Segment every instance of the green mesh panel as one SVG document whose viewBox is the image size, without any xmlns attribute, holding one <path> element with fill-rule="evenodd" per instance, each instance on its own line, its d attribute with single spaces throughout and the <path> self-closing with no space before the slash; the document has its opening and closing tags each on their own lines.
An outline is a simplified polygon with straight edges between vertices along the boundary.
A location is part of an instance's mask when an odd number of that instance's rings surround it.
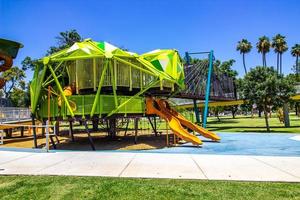
<svg viewBox="0 0 300 200">
<path fill-rule="evenodd" d="M 68 101 L 76 103 L 77 108 L 73 113 L 78 116 L 89 115 L 92 107 L 95 96 L 93 95 L 75 95 L 68 97 Z M 145 101 L 143 97 L 136 97 L 118 111 L 118 114 L 124 114 L 128 113 L 143 114 L 145 111 Z M 99 115 L 100 114 L 107 114 L 115 109 L 114 99 L 113 95 L 100 95 L 99 102 L 96 108 L 95 114 Z M 60 109 L 57 103 L 57 98 L 53 98 L 55 99 L 51 99 L 51 117 L 57 117 L 59 116 L 63 117 L 67 117 L 71 115 L 70 114 L 64 103 Z M 48 116 L 47 109 L 47 101 L 43 101 L 40 108 L 38 112 L 40 117 L 46 118 Z M 129 96 L 118 96 L 118 104 L 120 105 L 131 97 Z"/>
</svg>

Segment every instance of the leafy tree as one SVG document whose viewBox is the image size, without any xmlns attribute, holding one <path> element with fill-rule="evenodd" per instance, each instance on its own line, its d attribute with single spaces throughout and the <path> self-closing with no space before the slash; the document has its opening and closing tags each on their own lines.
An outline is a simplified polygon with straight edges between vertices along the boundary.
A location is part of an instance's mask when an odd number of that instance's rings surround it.
<svg viewBox="0 0 300 200">
<path fill-rule="evenodd" d="M 222 73 L 226 74 L 228 77 L 235 78 L 237 77 L 238 73 L 237 71 L 232 69 L 232 67 L 235 62 L 235 60 L 234 59 L 230 59 L 230 60 L 222 62 L 223 63 L 220 63 L 219 67 L 219 71 Z"/>
<path fill-rule="evenodd" d="M 6 81 L 6 83 L 2 90 L 0 90 L 0 96 L 10 100 L 11 103 L 12 101 L 13 106 L 22 107 L 28 106 L 29 104 L 29 93 L 27 94 L 25 90 L 26 86 L 25 78 L 26 76 L 24 70 L 20 69 L 17 67 L 12 67 L 12 68 L 6 71 L 1 74 L 1 78 L 4 78 Z"/>
<path fill-rule="evenodd" d="M 268 113 L 272 107 L 274 109 L 281 106 L 288 101 L 290 96 L 294 94 L 295 91 L 293 83 L 290 78 L 284 78 L 283 75 L 278 75 L 275 69 L 271 67 L 264 67 L 258 66 L 250 71 L 245 77 L 243 81 L 242 88 L 244 97 L 251 105 L 255 104 L 262 107 L 264 112 L 267 131 L 271 131 L 270 130 L 268 119 Z"/>
<path fill-rule="evenodd" d="M 210 108 L 211 112 L 213 112 L 215 116 L 216 117 L 217 117 L 219 123 L 221 120 L 219 116 L 219 113 L 222 112 L 224 112 L 224 107 L 220 106 L 218 106 Z"/>
<path fill-rule="evenodd" d="M 13 67 L 6 71 L 5 71 L 1 74 L 1 78 L 5 79 L 6 83 L 3 88 L 2 90 L 3 92 L 4 98 L 10 98 L 10 96 L 12 93 L 13 89 L 17 88 L 18 89 L 25 89 L 25 86 L 26 84 L 24 80 L 26 76 L 24 71 L 23 70 L 18 68 L 19 67 Z"/>
<path fill-rule="evenodd" d="M 45 54 L 47 56 L 69 47 L 73 45 L 75 42 L 79 42 L 82 41 L 82 37 L 80 35 L 76 30 L 72 29 L 72 30 L 58 33 L 60 34 L 54 38 L 58 41 L 56 46 L 51 46 L 49 49 Z M 21 93 L 21 92 L 18 87 L 12 90 L 13 93 L 11 101 L 16 105 L 29 105 L 29 88 L 25 91 L 24 92 L 25 86 L 24 84 L 24 89 L 22 88 L 24 93 L 20 99 L 24 100 L 22 101 L 17 98 Z M 27 56 L 22 62 L 22 69 L 23 71 L 30 70 L 34 70 L 34 69 L 38 62 L 36 59 L 32 59 L 31 57 Z"/>
<path fill-rule="evenodd" d="M 234 83 L 235 90 L 234 92 L 237 97 L 237 81 L 236 76 L 237 78 L 238 73 L 237 71 L 232 69 L 232 67 L 235 62 L 235 60 L 231 59 L 230 60 L 222 62 L 219 67 L 219 71 L 224 74 L 225 74 L 229 77 L 233 79 L 233 83 Z M 238 106 L 234 105 L 235 106 L 231 106 L 225 107 L 226 110 L 230 110 L 232 113 L 232 117 L 235 118 L 235 113 L 237 112 L 238 108 Z"/>
<path fill-rule="evenodd" d="M 277 53 L 277 72 L 280 72 L 280 75 L 282 72 L 282 55 L 286 50 L 287 52 L 288 48 L 285 38 L 286 37 L 279 34 L 276 35 L 276 36 L 272 38 L 272 43 L 271 45 L 274 49 L 275 53 Z"/>
<path fill-rule="evenodd" d="M 295 67 L 295 71 L 298 76 L 299 73 L 300 63 L 299 59 L 300 55 L 300 44 L 295 44 L 291 49 L 291 55 L 294 57 L 296 57 Z"/>
<path fill-rule="evenodd" d="M 27 70 L 34 70 L 34 69 L 37 64 L 37 60 L 35 60 L 28 56 L 26 56 L 24 60 L 21 62 L 22 68 L 22 70 L 26 71 Z"/>
<path fill-rule="evenodd" d="M 14 106 L 21 107 L 26 107 L 30 105 L 29 98 L 29 92 L 27 92 L 27 91 L 20 88 L 15 87 L 12 91 L 10 96 L 10 100 Z"/>
<path fill-rule="evenodd" d="M 73 30 L 62 32 L 60 32 L 58 36 L 54 38 L 57 40 L 57 45 L 55 46 L 51 46 L 47 51 L 45 55 L 47 56 L 69 47 L 73 45 L 75 42 L 79 42 L 82 41 L 82 38 L 78 32 L 74 29 L 71 29 Z M 35 67 L 37 63 L 37 60 L 30 58 L 32 57 L 27 56 L 22 62 L 22 69 L 25 70 L 34 70 Z"/>
<path fill-rule="evenodd" d="M 242 40 L 238 42 L 238 44 L 236 48 L 236 50 L 240 52 L 241 55 L 242 53 L 243 59 L 243 63 L 245 74 L 247 74 L 247 70 L 245 62 L 245 54 L 249 53 L 251 51 L 252 47 L 251 43 L 247 40 L 246 39 L 242 39 Z"/>
<path fill-rule="evenodd" d="M 73 30 L 62 32 L 60 32 L 58 36 L 56 38 L 58 46 L 51 46 L 49 50 L 48 50 L 46 55 L 50 55 L 64 49 L 69 47 L 73 45 L 75 42 L 79 42 L 82 41 L 82 38 L 78 32 L 74 29 L 71 29 Z"/>
<path fill-rule="evenodd" d="M 261 36 L 263 37 L 260 37 L 258 43 L 257 41 L 256 47 L 258 51 L 258 52 L 262 54 L 262 58 L 263 66 L 267 66 L 266 59 L 266 55 L 270 50 L 271 45 L 270 42 L 269 38 L 265 36 Z"/>
</svg>

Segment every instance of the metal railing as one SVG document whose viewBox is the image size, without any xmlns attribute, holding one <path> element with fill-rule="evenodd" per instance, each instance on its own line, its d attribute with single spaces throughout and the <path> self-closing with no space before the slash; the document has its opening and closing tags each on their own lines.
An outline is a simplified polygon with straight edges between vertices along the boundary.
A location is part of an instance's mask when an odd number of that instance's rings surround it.
<svg viewBox="0 0 300 200">
<path fill-rule="evenodd" d="M 46 143 L 44 148 L 48 153 L 49 149 L 49 142 L 50 136 L 54 136 L 56 135 L 55 132 L 56 132 L 55 129 L 56 129 L 54 125 L 49 125 L 49 121 L 47 119 L 46 124 L 47 125 L 29 125 L 11 124 L 5 124 L 6 127 L 15 128 L 25 127 L 30 128 L 45 128 Z M 0 145 L 3 145 L 4 143 L 4 131 L 0 129 Z M 50 133 L 50 128 L 52 128 L 52 130 Z"/>
<path fill-rule="evenodd" d="M 29 108 L 10 107 L 0 107 L 0 123 L 3 123 L 13 121 L 20 121 L 27 120 L 31 119 L 31 113 Z"/>
</svg>

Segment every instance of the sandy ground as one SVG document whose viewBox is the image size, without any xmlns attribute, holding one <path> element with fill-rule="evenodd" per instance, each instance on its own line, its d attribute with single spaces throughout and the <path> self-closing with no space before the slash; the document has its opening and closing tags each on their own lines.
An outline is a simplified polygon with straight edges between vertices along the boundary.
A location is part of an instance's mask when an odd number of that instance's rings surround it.
<svg viewBox="0 0 300 200">
<path fill-rule="evenodd" d="M 163 148 L 167 146 L 166 134 L 160 132 L 157 137 L 149 130 L 140 130 L 137 137 L 137 141 L 136 145 L 135 143 L 134 131 L 128 131 L 125 137 L 123 131 L 118 132 L 116 137 L 112 138 L 108 137 L 107 133 L 103 132 L 91 132 L 92 138 L 94 143 L 97 150 L 139 150 L 156 149 Z M 77 130 L 74 135 L 75 141 L 71 141 L 71 139 L 68 135 L 67 130 L 65 130 L 63 136 L 59 136 L 59 145 L 55 138 L 53 138 L 56 144 L 57 149 L 68 150 L 91 150 L 90 144 L 86 134 L 82 131 Z M 34 144 L 32 135 L 25 131 L 23 137 L 20 136 L 20 132 L 14 132 L 12 138 L 4 138 L 4 145 L 0 145 L 6 147 L 33 148 Z M 45 147 L 46 140 L 42 135 L 41 132 L 38 132 L 38 140 L 37 140 L 39 148 Z M 169 143 L 174 143 L 173 134 L 169 134 Z"/>
</svg>

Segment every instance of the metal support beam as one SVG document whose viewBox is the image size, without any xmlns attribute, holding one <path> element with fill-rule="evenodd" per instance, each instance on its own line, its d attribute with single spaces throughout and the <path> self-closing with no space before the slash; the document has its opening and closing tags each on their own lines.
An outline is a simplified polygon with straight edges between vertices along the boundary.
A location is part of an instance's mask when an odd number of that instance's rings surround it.
<svg viewBox="0 0 300 200">
<path fill-rule="evenodd" d="M 189 60 L 190 62 L 189 52 L 185 52 L 185 56 L 187 65 L 191 64 L 190 63 Z"/>
<path fill-rule="evenodd" d="M 205 102 L 205 104 L 203 116 L 203 127 L 206 128 L 207 123 L 208 107 L 210 92 L 210 88 L 211 78 L 213 67 L 213 50 L 211 50 L 209 54 L 209 66 L 207 78 L 206 85 Z"/>
<path fill-rule="evenodd" d="M 114 98 L 115 108 L 119 107 L 118 106 L 117 94 L 116 91 L 117 89 L 115 75 L 116 77 L 116 71 L 115 73 L 116 68 L 115 68 L 113 64 L 112 66 L 112 61 L 109 62 L 109 67 L 111 74 L 111 81 L 113 90 L 113 94 Z"/>
<path fill-rule="evenodd" d="M 74 138 L 73 127 L 73 121 L 70 120 L 69 123 L 69 135 L 71 138 L 72 142 L 76 141 L 75 140 Z"/>
<path fill-rule="evenodd" d="M 37 137 L 35 123 L 35 118 L 34 114 L 32 114 L 32 118 L 33 132 L 34 146 L 34 148 L 37 148 L 38 147 L 37 142 Z"/>
<path fill-rule="evenodd" d="M 116 122 L 116 118 L 112 118 L 108 120 L 109 126 L 109 134 L 111 138 L 115 138 L 117 130 L 115 129 L 117 129 Z"/>
<path fill-rule="evenodd" d="M 196 123 L 199 124 L 201 123 L 200 118 L 200 117 L 199 109 L 197 105 L 197 100 L 195 99 L 193 99 L 194 109 L 195 114 L 196 118 Z"/>
<path fill-rule="evenodd" d="M 43 88 L 44 87 L 50 83 L 46 83 L 52 78 L 52 74 L 48 76 L 46 80 L 42 83 Z M 61 65 L 62 65 L 63 61 L 62 61 L 55 67 L 54 72 L 56 72 Z M 52 82 L 54 79 L 51 80 L 51 81 Z"/>
<path fill-rule="evenodd" d="M 24 135 L 24 127 L 22 125 L 20 132 L 21 130 L 21 137 L 25 136 Z"/>
<path fill-rule="evenodd" d="M 156 117 L 154 117 L 154 127 L 156 131 L 155 136 L 158 136 L 157 128 Z"/>
<path fill-rule="evenodd" d="M 155 124 L 153 123 L 152 122 L 150 117 L 148 117 L 148 119 L 152 128 L 155 135 L 156 137 L 157 135 L 156 124 L 156 120 L 155 122 L 154 120 Z M 155 116 L 154 119 L 155 120 Z"/>
<path fill-rule="evenodd" d="M 99 129 L 98 124 L 99 126 L 99 118 L 92 118 L 93 131 L 98 131 Z"/>
<path fill-rule="evenodd" d="M 157 81 L 154 81 L 147 86 L 147 87 L 140 91 L 138 93 L 131 97 L 127 100 L 121 104 L 107 115 L 107 117 L 108 117 L 118 112 L 119 109 L 124 106 L 136 97 L 140 96 L 142 94 L 149 89 L 158 83 L 159 83 L 159 80 L 155 80 Z"/>
<path fill-rule="evenodd" d="M 195 114 L 196 118 L 197 125 L 198 124 L 202 123 L 200 121 L 200 119 L 199 110 L 197 104 L 196 99 L 193 99 L 194 109 Z M 186 62 L 188 66 L 190 63 L 190 57 L 189 52 L 185 52 Z"/>
<path fill-rule="evenodd" d="M 65 95 L 61 86 L 55 73 L 51 66 L 52 65 L 48 65 L 49 68 L 52 75 L 57 86 L 66 105 L 69 111 L 71 116 L 74 117 L 74 114 L 72 109 Z"/>
<path fill-rule="evenodd" d="M 87 135 L 88 135 L 88 137 L 92 150 L 94 150 L 95 152 L 96 149 L 92 138 L 90 134 L 90 132 L 88 128 L 87 121 L 85 120 L 84 119 L 83 123 L 85 127 Z"/>
<path fill-rule="evenodd" d="M 138 128 L 138 122 L 139 118 L 134 118 L 134 126 L 135 132 L 134 143 L 137 144 L 137 140 Z"/>
<path fill-rule="evenodd" d="M 101 75 L 98 87 L 97 92 L 95 96 L 95 97 L 92 108 L 90 115 L 92 117 L 93 117 L 98 101 L 100 94 L 104 79 L 104 77 L 106 73 L 108 66 L 108 62 L 110 61 L 106 60 L 106 62 L 104 66 L 104 68 Z"/>
<path fill-rule="evenodd" d="M 125 133 L 124 131 L 124 136 L 128 136 L 127 135 L 128 128 L 130 121 L 129 117 L 128 120 L 126 124 Z"/>
</svg>

